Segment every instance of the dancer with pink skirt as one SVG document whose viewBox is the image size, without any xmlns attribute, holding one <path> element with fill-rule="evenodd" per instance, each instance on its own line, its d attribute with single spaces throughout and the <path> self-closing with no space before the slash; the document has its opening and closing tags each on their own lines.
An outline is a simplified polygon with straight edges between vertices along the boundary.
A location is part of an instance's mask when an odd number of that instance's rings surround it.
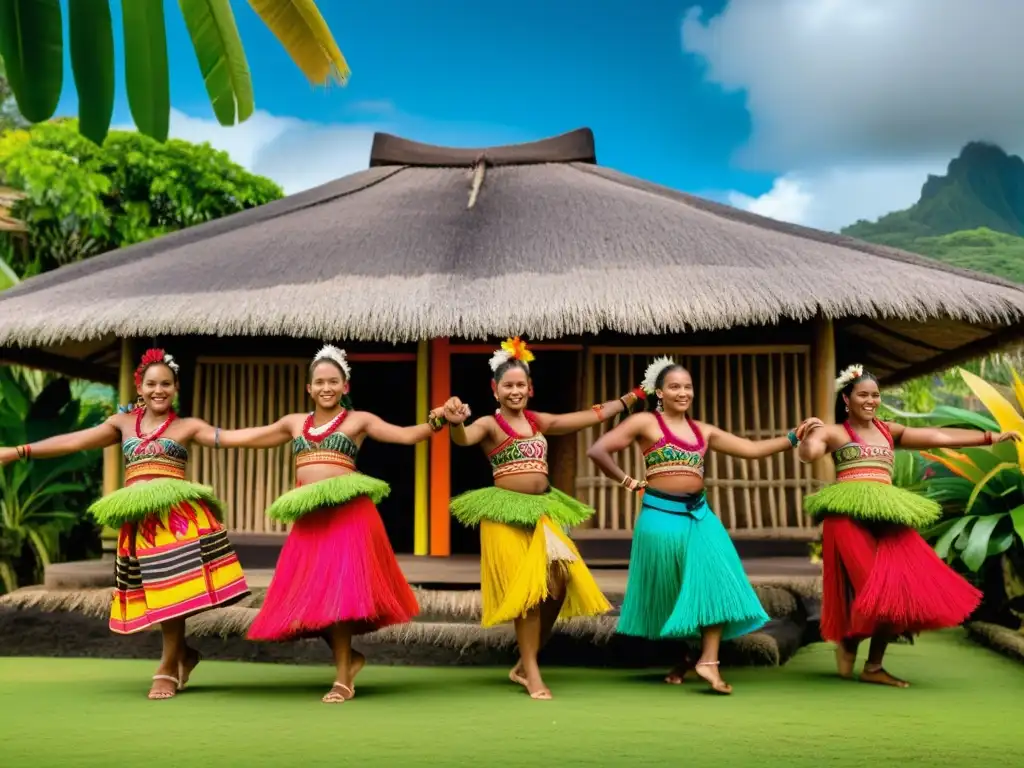
<svg viewBox="0 0 1024 768">
<path fill-rule="evenodd" d="M 271 448 L 291 441 L 296 463 L 297 487 L 278 498 L 266 511 L 271 518 L 293 524 L 279 558 L 265 601 L 247 635 L 252 640 L 279 641 L 322 635 L 331 646 L 336 666 L 336 680 L 322 701 L 339 704 L 355 696 L 354 679 L 365 663 L 364 655 L 352 650 L 352 637 L 413 619 L 419 611 L 417 601 L 401 570 L 375 505 L 390 493 L 389 484 L 356 471 L 357 454 L 364 439 L 410 446 L 427 438 L 446 424 L 441 407 L 430 413 L 428 423 L 409 427 L 396 427 L 369 413 L 352 410 L 349 395 L 350 368 L 344 351 L 328 345 L 319 352 L 310 367 L 308 391 L 316 405 L 311 414 L 291 414 L 268 426 L 226 431 L 209 427 L 211 442 L 218 447 Z"/>
</svg>

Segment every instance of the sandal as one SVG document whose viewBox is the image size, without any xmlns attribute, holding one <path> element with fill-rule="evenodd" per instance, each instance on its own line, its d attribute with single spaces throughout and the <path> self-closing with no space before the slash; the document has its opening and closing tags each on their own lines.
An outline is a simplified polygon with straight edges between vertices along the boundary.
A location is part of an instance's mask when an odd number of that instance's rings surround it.
<svg viewBox="0 0 1024 768">
<path fill-rule="evenodd" d="M 526 678 L 518 674 L 519 664 L 517 663 L 510 671 L 508 676 L 510 681 L 518 685 L 525 687 L 527 687 L 527 682 Z"/>
<path fill-rule="evenodd" d="M 700 672 L 700 667 L 717 667 L 720 663 L 718 660 L 711 662 L 697 662 L 694 666 L 696 673 L 710 685 L 713 692 L 723 695 L 728 695 L 732 693 L 732 687 L 718 676 L 717 680 L 711 679 Z"/>
<path fill-rule="evenodd" d="M 175 697 L 177 692 L 180 688 L 181 684 L 178 678 L 169 675 L 157 674 L 152 677 L 153 681 L 165 680 L 174 683 L 174 689 L 170 691 L 157 691 L 151 688 L 148 695 L 148 699 L 153 700 L 160 700 L 169 699 Z"/>
<path fill-rule="evenodd" d="M 552 700 L 552 696 L 551 691 L 545 688 L 531 693 L 529 694 L 531 699 L 538 700 Z"/>
<path fill-rule="evenodd" d="M 332 686 L 331 690 L 322 698 L 322 702 L 331 704 L 338 703 L 342 703 L 352 698 L 355 695 L 351 688 L 343 683 L 336 681 Z"/>
</svg>

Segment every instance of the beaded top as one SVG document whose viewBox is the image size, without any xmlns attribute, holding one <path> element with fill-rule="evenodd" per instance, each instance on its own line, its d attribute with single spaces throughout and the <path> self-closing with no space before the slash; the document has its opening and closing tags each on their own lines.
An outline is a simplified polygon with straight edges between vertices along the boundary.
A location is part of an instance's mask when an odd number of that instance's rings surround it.
<svg viewBox="0 0 1024 768">
<path fill-rule="evenodd" d="M 548 473 L 547 454 L 548 445 L 545 437 L 539 432 L 535 413 L 524 411 L 524 415 L 531 427 L 533 434 L 529 436 L 522 436 L 515 432 L 498 410 L 495 414 L 495 420 L 507 436 L 506 440 L 488 454 L 494 478 L 527 473 Z"/>
<path fill-rule="evenodd" d="M 311 439 L 305 433 L 293 439 L 292 448 L 297 468 L 317 464 L 327 464 L 341 467 L 350 470 L 355 470 L 359 447 L 349 436 L 337 430 L 344 420 L 344 415 L 335 425 L 333 430 L 319 439 Z"/>
<path fill-rule="evenodd" d="M 188 450 L 181 444 L 171 439 L 163 437 L 152 439 L 145 439 L 137 437 L 130 437 L 122 442 L 122 450 L 125 467 L 125 485 L 140 481 L 161 478 L 185 479 L 188 456 Z"/>
<path fill-rule="evenodd" d="M 888 446 L 869 445 L 854 431 L 848 421 L 844 423 L 844 427 L 852 440 L 832 453 L 832 457 L 835 464 L 837 482 L 866 481 L 891 484 L 894 462 L 894 444 L 891 434 L 883 422 L 874 419 L 873 423 L 886 439 Z"/>
<path fill-rule="evenodd" d="M 702 434 L 694 421 L 687 416 L 687 422 L 697 439 L 696 444 L 685 441 L 672 433 L 660 412 L 654 412 L 663 437 L 644 452 L 645 472 L 646 478 L 684 475 L 704 479 L 704 458 L 707 446 Z"/>
</svg>

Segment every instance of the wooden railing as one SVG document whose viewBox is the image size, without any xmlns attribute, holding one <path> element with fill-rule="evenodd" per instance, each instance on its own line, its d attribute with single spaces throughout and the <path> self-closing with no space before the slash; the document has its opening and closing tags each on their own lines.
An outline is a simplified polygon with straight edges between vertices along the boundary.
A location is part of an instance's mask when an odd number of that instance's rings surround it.
<svg viewBox="0 0 1024 768">
<path fill-rule="evenodd" d="M 694 418 L 739 436 L 756 440 L 784 435 L 812 411 L 810 347 L 803 345 L 764 347 L 622 348 L 596 347 L 587 350 L 585 372 L 586 405 L 613 399 L 639 382 L 653 358 L 668 354 L 690 371 L 695 389 Z M 740 460 L 709 450 L 705 477 L 710 505 L 731 533 L 759 535 L 806 535 L 814 528 L 803 512 L 802 497 L 819 487 L 809 467 L 801 464 L 792 450 L 760 460 Z M 607 531 L 631 532 L 639 507 L 639 498 L 606 479 L 586 457 L 586 451 L 599 436 L 614 426 L 614 422 L 586 429 L 578 436 L 576 496 L 597 510 L 593 527 Z M 633 477 L 643 477 L 643 461 L 636 445 L 619 456 L 623 469 Z"/>
</svg>

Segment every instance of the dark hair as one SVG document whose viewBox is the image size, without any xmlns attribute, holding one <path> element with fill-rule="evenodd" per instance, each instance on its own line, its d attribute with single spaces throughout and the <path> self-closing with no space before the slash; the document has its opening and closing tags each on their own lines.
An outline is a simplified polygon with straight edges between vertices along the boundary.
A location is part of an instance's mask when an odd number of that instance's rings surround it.
<svg viewBox="0 0 1024 768">
<path fill-rule="evenodd" d="M 161 360 L 147 363 L 139 367 L 138 374 L 140 382 L 145 378 L 145 374 L 151 367 L 162 366 L 168 369 L 172 375 L 172 380 L 176 385 L 178 382 L 178 375 L 172 366 Z"/>
<path fill-rule="evenodd" d="M 343 382 L 348 382 L 345 372 L 339 363 L 334 359 L 327 357 L 322 357 L 313 360 L 310 365 L 308 371 L 308 381 L 312 384 L 313 375 L 316 368 L 321 364 L 329 364 L 336 368 L 341 375 Z M 353 405 L 350 393 L 343 393 L 339 400 L 339 404 L 346 410 L 353 410 Z"/>
<path fill-rule="evenodd" d="M 847 406 L 844 400 L 844 396 L 848 398 L 852 393 L 857 384 L 866 381 L 874 381 L 877 385 L 878 381 L 877 376 L 865 370 L 861 374 L 861 375 L 847 383 L 836 395 L 835 408 L 835 424 L 843 424 L 848 418 Z"/>
<path fill-rule="evenodd" d="M 518 359 L 510 358 L 499 365 L 493 372 L 493 379 L 495 383 L 499 383 L 505 374 L 514 368 L 518 368 L 524 371 L 529 379 L 530 373 L 529 366 L 524 362 Z"/>
</svg>

